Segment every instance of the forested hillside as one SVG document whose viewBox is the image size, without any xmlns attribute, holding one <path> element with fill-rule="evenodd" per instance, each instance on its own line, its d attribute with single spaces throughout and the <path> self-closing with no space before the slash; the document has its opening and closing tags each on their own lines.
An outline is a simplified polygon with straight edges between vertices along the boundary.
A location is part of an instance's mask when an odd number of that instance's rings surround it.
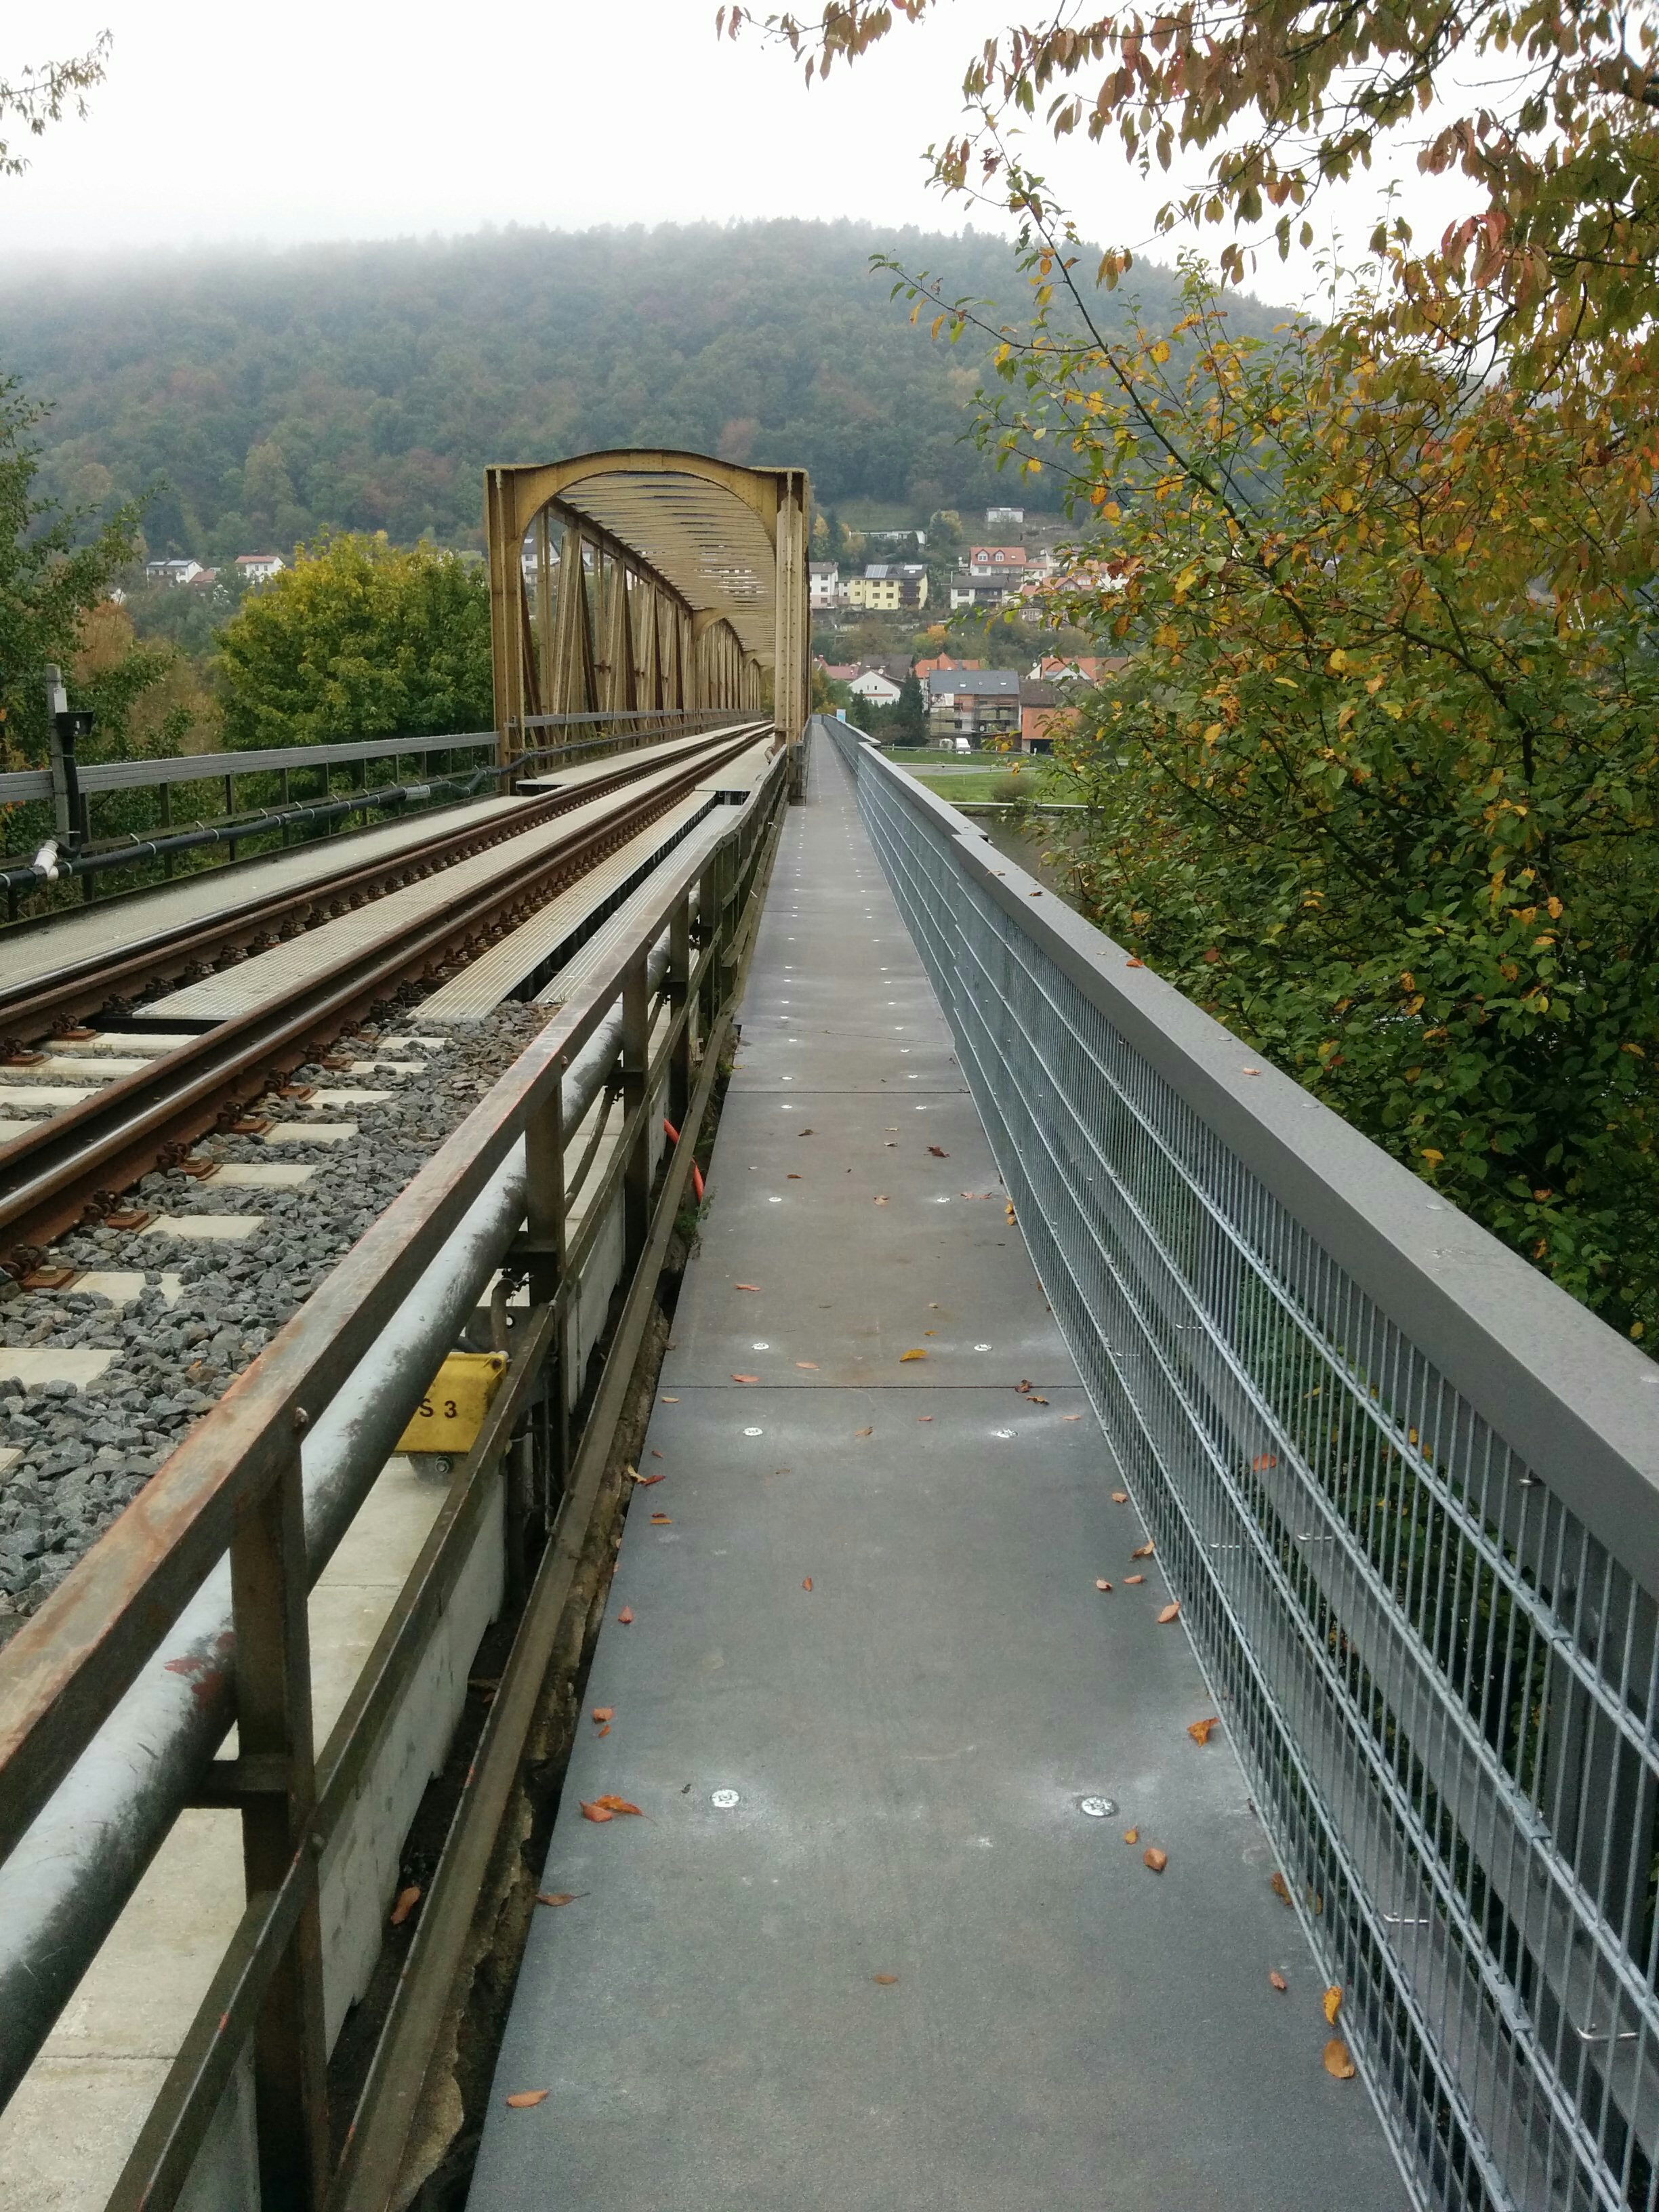
<svg viewBox="0 0 1659 2212">
<path fill-rule="evenodd" d="M 963 438 L 980 368 L 976 353 L 933 345 L 868 262 L 880 250 L 941 275 L 949 293 L 994 297 L 1017 315 L 1025 292 L 1006 244 L 983 234 L 950 237 L 853 225 L 782 222 L 572 233 L 520 229 L 458 240 L 313 248 L 268 254 L 151 255 L 105 266 L 0 270 L 0 368 L 52 410 L 41 428 L 43 486 L 76 504 L 99 504 L 158 485 L 143 521 L 150 551 L 214 560 L 269 543 L 283 549 L 328 526 L 477 544 L 483 465 L 617 445 L 665 443 L 764 464 L 805 464 L 823 505 L 871 497 L 923 511 L 1011 494 Z M 1173 282 L 1143 270 L 1137 295 L 1154 319 L 1173 313 Z M 1243 301 L 1235 316 L 1244 327 L 1266 327 L 1269 312 Z M 1029 481 L 1015 495 L 1030 506 L 1042 498 Z"/>
</svg>

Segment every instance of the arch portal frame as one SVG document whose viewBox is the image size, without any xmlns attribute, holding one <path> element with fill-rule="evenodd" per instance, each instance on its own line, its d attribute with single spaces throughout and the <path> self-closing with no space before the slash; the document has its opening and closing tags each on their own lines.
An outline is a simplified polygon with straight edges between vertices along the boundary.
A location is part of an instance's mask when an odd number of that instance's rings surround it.
<svg viewBox="0 0 1659 2212">
<path fill-rule="evenodd" d="M 756 468 L 670 449 L 619 449 L 540 465 L 489 466 L 485 484 L 495 717 L 503 768 L 536 749 L 544 717 L 732 712 L 734 717 L 771 714 L 781 737 L 799 744 L 809 701 L 807 579 L 810 489 L 805 470 Z"/>
</svg>

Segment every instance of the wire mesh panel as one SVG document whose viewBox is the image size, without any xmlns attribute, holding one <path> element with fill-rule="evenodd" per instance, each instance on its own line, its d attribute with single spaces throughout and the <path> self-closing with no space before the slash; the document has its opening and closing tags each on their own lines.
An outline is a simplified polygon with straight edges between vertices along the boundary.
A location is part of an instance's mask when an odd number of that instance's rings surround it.
<svg viewBox="0 0 1659 2212">
<path fill-rule="evenodd" d="M 1420 2203 L 1477 2211 L 1659 2208 L 1659 1996 L 1656 1996 L 1659 1806 L 1655 1597 L 1626 1562 L 1652 1559 L 1659 1496 L 1648 1483 L 1627 1544 L 1591 1529 L 1559 1492 L 1572 1482 L 1446 1376 L 1405 1295 L 1383 1307 L 1108 1015 L 1079 959 L 1060 962 L 990 879 L 1030 881 L 975 855 L 956 817 L 842 727 L 835 731 L 890 884 L 939 994 L 1044 1286 L 1170 1577 L 1282 1857 L 1286 1887 L 1344 2003 L 1340 2020 Z M 1545 1318 L 1563 1295 L 1528 1275 Z M 1492 1247 L 1494 1270 L 1520 1266 Z"/>
</svg>

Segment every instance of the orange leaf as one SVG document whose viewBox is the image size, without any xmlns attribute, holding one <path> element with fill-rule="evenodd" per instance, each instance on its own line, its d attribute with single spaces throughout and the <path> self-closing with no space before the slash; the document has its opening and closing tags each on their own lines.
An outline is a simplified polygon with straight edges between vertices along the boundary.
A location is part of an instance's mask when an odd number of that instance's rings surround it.
<svg viewBox="0 0 1659 2212">
<path fill-rule="evenodd" d="M 1132 957 L 1126 961 L 1126 965 L 1130 968 L 1143 968 L 1145 964 L 1144 961 L 1139 958 Z"/>
<path fill-rule="evenodd" d="M 1334 2025 L 1342 2003 L 1342 1990 L 1339 1985 L 1331 1985 L 1325 1990 L 1322 1998 L 1322 2008 L 1328 2024 Z"/>
<path fill-rule="evenodd" d="M 1084 1417 L 1079 1413 L 1069 1413 L 1062 1416 L 1063 1420 L 1069 1422 L 1080 1421 Z"/>
<path fill-rule="evenodd" d="M 1220 1723 L 1218 1717 L 1211 1717 L 1188 1725 L 1187 1732 L 1196 1743 L 1201 1746 L 1206 1744 L 1212 1729 Z"/>
<path fill-rule="evenodd" d="M 666 1403 L 674 1403 L 680 1402 L 679 1397 L 676 1395 L 665 1395 L 661 1401 Z"/>
<path fill-rule="evenodd" d="M 814 1371 L 817 1370 L 818 1364 L 808 1361 L 798 1360 L 795 1364 L 798 1369 Z"/>
<path fill-rule="evenodd" d="M 596 1733 L 599 1737 L 607 1736 L 611 1732 L 611 1725 L 607 1723 L 601 1726 Z"/>
<path fill-rule="evenodd" d="M 634 1619 L 634 1615 L 630 1607 L 625 1606 L 617 1616 L 618 1622 L 622 1625 L 630 1625 Z"/>
<path fill-rule="evenodd" d="M 1139 1841 L 1139 1832 L 1137 1826 L 1125 1831 L 1123 1839 L 1126 1844 L 1132 1845 Z"/>
<path fill-rule="evenodd" d="M 611 1810 L 598 1803 L 583 1802 L 580 1805 L 580 1810 L 583 1817 L 597 1824 L 602 1824 L 610 1820 L 613 1817 Z"/>
<path fill-rule="evenodd" d="M 422 1889 L 417 1886 L 410 1886 L 399 1893 L 389 1917 L 389 1924 L 395 1927 L 402 1925 L 407 1919 L 422 1896 Z"/>
<path fill-rule="evenodd" d="M 1113 1502 L 1121 1504 L 1128 1503 L 1128 1493 L 1119 1490 L 1111 1493 Z"/>
<path fill-rule="evenodd" d="M 1147 1558 L 1154 1555 L 1155 1546 L 1149 1542 L 1133 1550 L 1131 1556 L 1136 1559 Z"/>
<path fill-rule="evenodd" d="M 597 1805 L 612 1814 L 635 1815 L 643 1817 L 640 1808 L 622 1797 L 613 1795 L 606 1795 L 594 1801 Z"/>
<path fill-rule="evenodd" d="M 802 1586 L 803 1589 L 808 1592 L 811 1591 L 813 1585 L 811 1577 L 808 1577 L 804 1579 Z"/>
<path fill-rule="evenodd" d="M 884 1973 L 875 1975 L 872 1978 L 877 1984 L 884 1986 L 896 1985 L 899 1978 L 896 1975 Z"/>
<path fill-rule="evenodd" d="M 760 1286 L 749 1283 L 738 1282 L 733 1286 L 738 1291 L 746 1292 L 758 1292 Z"/>
<path fill-rule="evenodd" d="M 1251 1462 L 1254 1471 L 1262 1471 L 1275 1468 L 1278 1463 L 1276 1455 L 1264 1453 L 1255 1455 Z"/>
<path fill-rule="evenodd" d="M 1157 1620 L 1159 1625 L 1168 1625 L 1177 1619 L 1181 1609 L 1178 1602 L 1171 1602 L 1162 1608 L 1157 1617 Z"/>
<path fill-rule="evenodd" d="M 1125 1577 L 1126 1586 L 1133 1586 L 1143 1584 L 1146 1578 L 1143 1574 L 1134 1574 Z"/>
<path fill-rule="evenodd" d="M 515 2093 L 508 2095 L 505 2100 L 507 2106 L 514 2109 L 524 2109 L 537 2106 L 550 2095 L 550 2091 L 544 2089 L 539 2091 Z"/>
<path fill-rule="evenodd" d="M 662 1471 L 647 1476 L 635 1475 L 634 1479 L 639 1486 L 650 1486 L 665 1479 Z"/>
<path fill-rule="evenodd" d="M 536 1900 L 539 1905 L 550 1907 L 562 1907 L 585 1893 L 539 1893 Z"/>
<path fill-rule="evenodd" d="M 733 1374 L 730 1378 L 735 1382 L 741 1384 L 756 1384 L 759 1379 L 757 1376 L 750 1374 Z"/>
<path fill-rule="evenodd" d="M 1292 1899 L 1282 1873 L 1275 1870 L 1271 1878 L 1271 1888 L 1288 1909 L 1292 1905 Z"/>
<path fill-rule="evenodd" d="M 930 1424 L 935 1417 L 930 1416 L 918 1416 L 917 1419 L 918 1423 L 922 1425 Z"/>
<path fill-rule="evenodd" d="M 1353 2079 L 1356 2071 L 1347 2045 L 1340 2039 L 1332 2039 L 1324 2047 L 1322 2062 L 1326 2071 L 1338 2080 Z"/>
<path fill-rule="evenodd" d="M 905 1351 L 901 1356 L 900 1364 L 925 1359 L 928 1355 L 926 1348 L 915 1348 Z"/>
<path fill-rule="evenodd" d="M 1110 1593 L 1114 1586 L 1108 1579 L 1096 1578 L 1095 1587 L 1097 1591 Z"/>
<path fill-rule="evenodd" d="M 1143 1854 L 1143 1863 L 1150 1870 L 1161 1875 L 1169 1862 L 1167 1853 L 1157 1847 L 1149 1847 Z"/>
<path fill-rule="evenodd" d="M 652 1526 L 672 1526 L 672 1518 L 665 1513 L 658 1512 L 651 1514 L 650 1522 Z"/>
<path fill-rule="evenodd" d="M 1279 1992 L 1285 1993 L 1288 1990 L 1288 1983 L 1282 1973 L 1275 1969 L 1269 1972 L 1268 1978 L 1271 1986 Z"/>
<path fill-rule="evenodd" d="M 856 1437 L 866 1437 L 872 1436 L 873 1432 L 872 1428 L 866 1427 L 854 1432 Z"/>
<path fill-rule="evenodd" d="M 607 1706 L 592 1708 L 591 1717 L 597 1723 L 607 1723 L 614 1718 L 614 1709 Z"/>
</svg>

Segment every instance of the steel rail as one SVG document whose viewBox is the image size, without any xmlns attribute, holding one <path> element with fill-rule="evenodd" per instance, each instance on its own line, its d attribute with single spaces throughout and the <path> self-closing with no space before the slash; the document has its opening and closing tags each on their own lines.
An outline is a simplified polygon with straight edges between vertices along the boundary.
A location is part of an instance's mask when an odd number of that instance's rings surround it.
<svg viewBox="0 0 1659 2212">
<path fill-rule="evenodd" d="M 0 1036 L 21 1045 L 213 957 L 241 949 L 252 939 L 270 935 L 273 942 L 347 909 L 341 903 L 380 896 L 494 847 L 588 800 L 623 787 L 643 772 L 637 754 L 617 755 L 616 772 L 597 776 L 575 790 L 529 799 L 510 814 L 442 832 L 428 841 L 370 861 L 346 859 L 341 867 L 299 887 L 270 892 L 155 933 L 112 959 L 106 953 L 89 955 L 52 973 L 0 990 Z M 664 742 L 684 746 L 687 755 L 721 744 L 726 732 L 717 730 Z M 728 725 L 751 732 L 757 724 Z"/>
<path fill-rule="evenodd" d="M 698 753 L 651 793 L 630 800 L 626 797 L 604 819 L 544 852 L 528 869 L 479 886 L 416 930 L 343 957 L 262 1006 L 225 1022 L 0 1147 L 0 1255 L 40 1246 L 74 1224 L 82 1216 L 218 1123 L 222 1109 L 266 1090 L 276 1077 L 299 1065 L 399 983 L 425 975 L 434 962 L 495 924 L 507 924 L 534 908 L 665 812 L 702 776 L 755 743 L 753 726 Z"/>
</svg>

